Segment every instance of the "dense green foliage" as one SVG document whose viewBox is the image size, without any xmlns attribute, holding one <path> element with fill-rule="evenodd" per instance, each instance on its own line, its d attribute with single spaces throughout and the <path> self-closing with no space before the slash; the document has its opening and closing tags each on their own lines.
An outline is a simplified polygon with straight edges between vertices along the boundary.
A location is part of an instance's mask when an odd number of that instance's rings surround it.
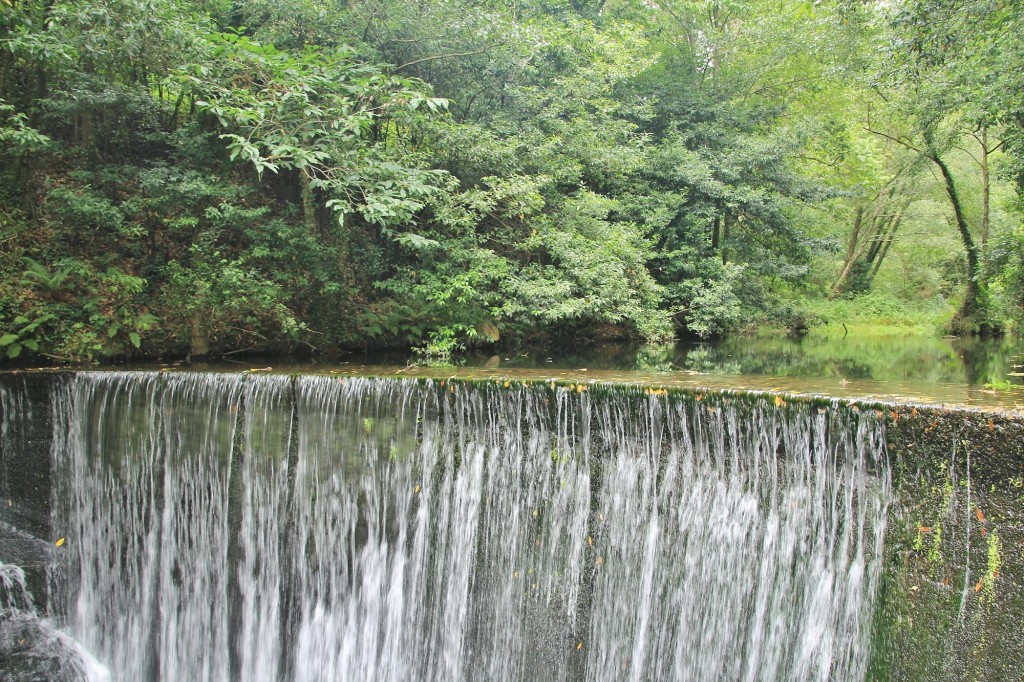
<svg viewBox="0 0 1024 682">
<path fill-rule="evenodd" d="M 819 303 L 869 293 L 913 311 L 947 309 L 956 331 L 987 332 L 1011 326 L 1024 312 L 1024 9 L 1002 0 L 903 0 L 893 3 L 689 0 L 366 1 L 0 0 L 0 351 L 10 358 L 38 354 L 71 361 L 134 354 L 209 354 L 253 349 L 292 352 L 400 344 L 442 356 L 470 344 L 721 335 L 755 323 L 801 328 L 850 308 Z"/>
</svg>

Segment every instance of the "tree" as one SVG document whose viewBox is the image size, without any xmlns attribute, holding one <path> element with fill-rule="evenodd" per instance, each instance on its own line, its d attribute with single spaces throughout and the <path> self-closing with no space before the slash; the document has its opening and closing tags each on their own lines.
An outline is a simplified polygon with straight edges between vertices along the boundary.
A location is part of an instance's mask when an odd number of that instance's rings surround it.
<svg viewBox="0 0 1024 682">
<path fill-rule="evenodd" d="M 416 155 L 403 147 L 421 112 L 438 113 L 448 105 L 446 100 L 429 96 L 428 88 L 421 82 L 386 75 L 378 65 L 356 62 L 352 50 L 339 49 L 329 53 L 311 46 L 298 53 L 284 52 L 233 33 L 212 34 L 212 61 L 195 66 L 196 75 L 187 78 L 199 109 L 218 118 L 232 158 L 250 162 L 258 173 L 298 170 L 306 223 L 313 232 L 322 231 L 316 216 L 315 192 L 323 192 L 342 225 L 347 214 L 356 213 L 395 236 L 394 228 L 408 222 L 434 190 L 434 174 L 416 164 Z"/>
<path fill-rule="evenodd" d="M 946 156 L 969 134 L 984 140 L 983 154 L 989 153 L 988 138 L 991 127 L 1010 119 L 1013 101 L 998 91 L 1007 84 L 998 75 L 1007 53 L 1017 54 L 1020 40 L 1011 27 L 1019 25 L 1020 13 L 1013 3 L 999 3 L 986 0 L 912 0 L 898 6 L 893 14 L 889 61 L 884 70 L 884 94 L 909 125 L 901 131 L 872 131 L 900 143 L 934 166 L 941 179 L 966 256 L 967 278 L 963 303 L 952 325 L 956 333 L 992 333 L 1000 329 L 991 312 L 982 246 L 987 238 L 987 200 L 983 209 L 983 228 L 971 227 L 958 185 Z M 987 161 L 981 168 L 987 174 Z"/>
</svg>

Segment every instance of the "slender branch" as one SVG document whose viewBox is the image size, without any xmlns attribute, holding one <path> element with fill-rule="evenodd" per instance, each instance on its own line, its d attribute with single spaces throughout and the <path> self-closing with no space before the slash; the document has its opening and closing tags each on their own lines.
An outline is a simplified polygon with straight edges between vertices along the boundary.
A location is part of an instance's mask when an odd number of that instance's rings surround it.
<svg viewBox="0 0 1024 682">
<path fill-rule="evenodd" d="M 987 134 L 984 141 L 977 133 L 979 131 L 974 131 L 969 133 L 982 147 L 986 153 L 990 154 L 1000 150 L 1005 145 L 1005 141 L 1001 140 L 991 148 L 987 147 Z"/>
<path fill-rule="evenodd" d="M 495 47 L 506 44 L 503 42 L 499 42 L 474 51 L 458 53 L 451 53 L 431 56 L 411 61 L 396 67 L 396 71 L 401 70 L 420 63 L 445 59 L 470 56 L 484 53 Z"/>
<path fill-rule="evenodd" d="M 954 148 L 967 154 L 979 167 L 982 166 L 982 162 L 968 149 L 964 147 L 958 145 L 954 145 L 953 149 Z"/>
<path fill-rule="evenodd" d="M 793 157 L 794 159 L 814 162 L 824 166 L 834 168 L 838 166 L 838 162 L 834 161 L 829 161 L 812 156 L 806 155 L 798 155 Z"/>
<path fill-rule="evenodd" d="M 908 142 L 879 131 L 873 129 L 869 127 L 865 126 L 864 130 L 872 134 L 882 137 L 898 144 L 906 148 L 919 153 L 923 153 L 921 149 L 912 145 Z"/>
<path fill-rule="evenodd" d="M 801 83 L 817 81 L 823 78 L 815 76 L 813 77 L 803 77 L 777 83 L 768 83 L 754 90 L 749 94 L 759 95 L 770 89 L 776 89 L 783 88 Z"/>
</svg>

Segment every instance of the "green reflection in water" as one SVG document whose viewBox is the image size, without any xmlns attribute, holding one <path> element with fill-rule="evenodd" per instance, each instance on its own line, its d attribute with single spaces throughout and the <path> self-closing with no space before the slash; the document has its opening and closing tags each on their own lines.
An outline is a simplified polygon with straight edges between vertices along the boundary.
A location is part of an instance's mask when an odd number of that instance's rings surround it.
<svg viewBox="0 0 1024 682">
<path fill-rule="evenodd" d="M 1024 342 L 1014 338 L 990 339 L 907 336 L 849 336 L 844 338 L 792 337 L 780 335 L 735 337 L 714 343 L 684 343 L 660 345 L 609 344 L 551 352 L 529 350 L 471 355 L 460 360 L 457 366 L 425 366 L 404 354 L 355 358 L 349 363 L 284 363 L 279 360 L 256 360 L 228 365 L 179 364 L 180 369 L 229 371 L 266 370 L 276 373 L 327 373 L 352 376 L 462 377 L 469 379 L 505 378 L 538 381 L 553 379 L 565 382 L 601 381 L 693 389 L 766 391 L 885 402 L 937 403 L 1024 412 L 1024 376 L 1013 376 L 1024 373 Z"/>
<path fill-rule="evenodd" d="M 694 348 L 682 354 L 685 368 L 707 373 L 748 374 L 836 379 L 960 383 L 976 386 L 1006 380 L 1014 362 L 1019 362 L 1020 344 L 1016 339 L 950 339 L 923 337 L 862 337 L 832 338 L 810 337 L 799 339 L 784 337 L 731 338 L 718 345 Z"/>
<path fill-rule="evenodd" d="M 846 380 L 865 380 L 958 383 L 974 386 L 1002 382 L 1024 384 L 1024 377 L 1011 377 L 1014 366 L 1022 364 L 1024 349 L 1019 339 L 961 339 L 913 336 L 824 338 L 820 337 L 797 338 L 780 335 L 735 337 L 714 343 L 680 343 L 675 345 L 643 346 L 621 344 L 574 350 L 567 353 L 508 353 L 501 356 L 469 360 L 465 365 L 516 368 L 635 370 L 665 372 L 687 371 L 715 375 L 755 375 Z"/>
</svg>

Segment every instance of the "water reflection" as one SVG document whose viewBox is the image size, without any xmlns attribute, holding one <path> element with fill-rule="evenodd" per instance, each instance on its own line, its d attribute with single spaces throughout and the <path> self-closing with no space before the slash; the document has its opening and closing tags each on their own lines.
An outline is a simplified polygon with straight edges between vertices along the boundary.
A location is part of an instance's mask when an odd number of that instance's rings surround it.
<svg viewBox="0 0 1024 682">
<path fill-rule="evenodd" d="M 696 389 L 765 391 L 889 402 L 935 403 L 1024 412 L 1024 341 L 1017 339 L 936 338 L 915 336 L 823 338 L 813 336 L 794 338 L 782 335 L 737 337 L 713 343 L 683 343 L 659 345 L 608 344 L 554 351 L 525 350 L 468 354 L 451 364 L 433 365 L 407 353 L 346 357 L 348 362 L 333 360 L 298 363 L 257 357 L 246 361 L 140 366 L 135 369 L 328 374 L 339 376 L 390 376 L 483 379 L 559 380 L 564 382 L 601 381 Z"/>
<path fill-rule="evenodd" d="M 906 336 L 825 338 L 813 336 L 796 338 L 781 335 L 736 337 L 712 343 L 683 343 L 660 345 L 609 344 L 561 351 L 531 351 L 478 354 L 462 358 L 455 365 L 428 366 L 419 359 L 402 356 L 354 358 L 342 367 L 321 365 L 297 370 L 354 375 L 461 377 L 482 379 L 503 377 L 530 380 L 554 379 L 569 382 L 592 380 L 694 388 L 767 391 L 891 402 L 936 403 L 1021 412 L 1024 406 L 1024 342 L 1014 338 L 991 339 Z"/>
<path fill-rule="evenodd" d="M 682 372 L 706 375 L 748 375 L 818 379 L 893 381 L 964 384 L 976 387 L 1004 383 L 1024 385 L 1024 377 L 1010 376 L 1023 361 L 1024 347 L 1019 339 L 938 338 L 914 336 L 822 338 L 779 336 L 736 336 L 714 343 L 685 343 L 658 345 L 613 344 L 570 350 L 562 353 L 530 352 L 469 357 L 460 366 L 517 369 L 543 369 L 637 370 L 647 372 Z"/>
</svg>

